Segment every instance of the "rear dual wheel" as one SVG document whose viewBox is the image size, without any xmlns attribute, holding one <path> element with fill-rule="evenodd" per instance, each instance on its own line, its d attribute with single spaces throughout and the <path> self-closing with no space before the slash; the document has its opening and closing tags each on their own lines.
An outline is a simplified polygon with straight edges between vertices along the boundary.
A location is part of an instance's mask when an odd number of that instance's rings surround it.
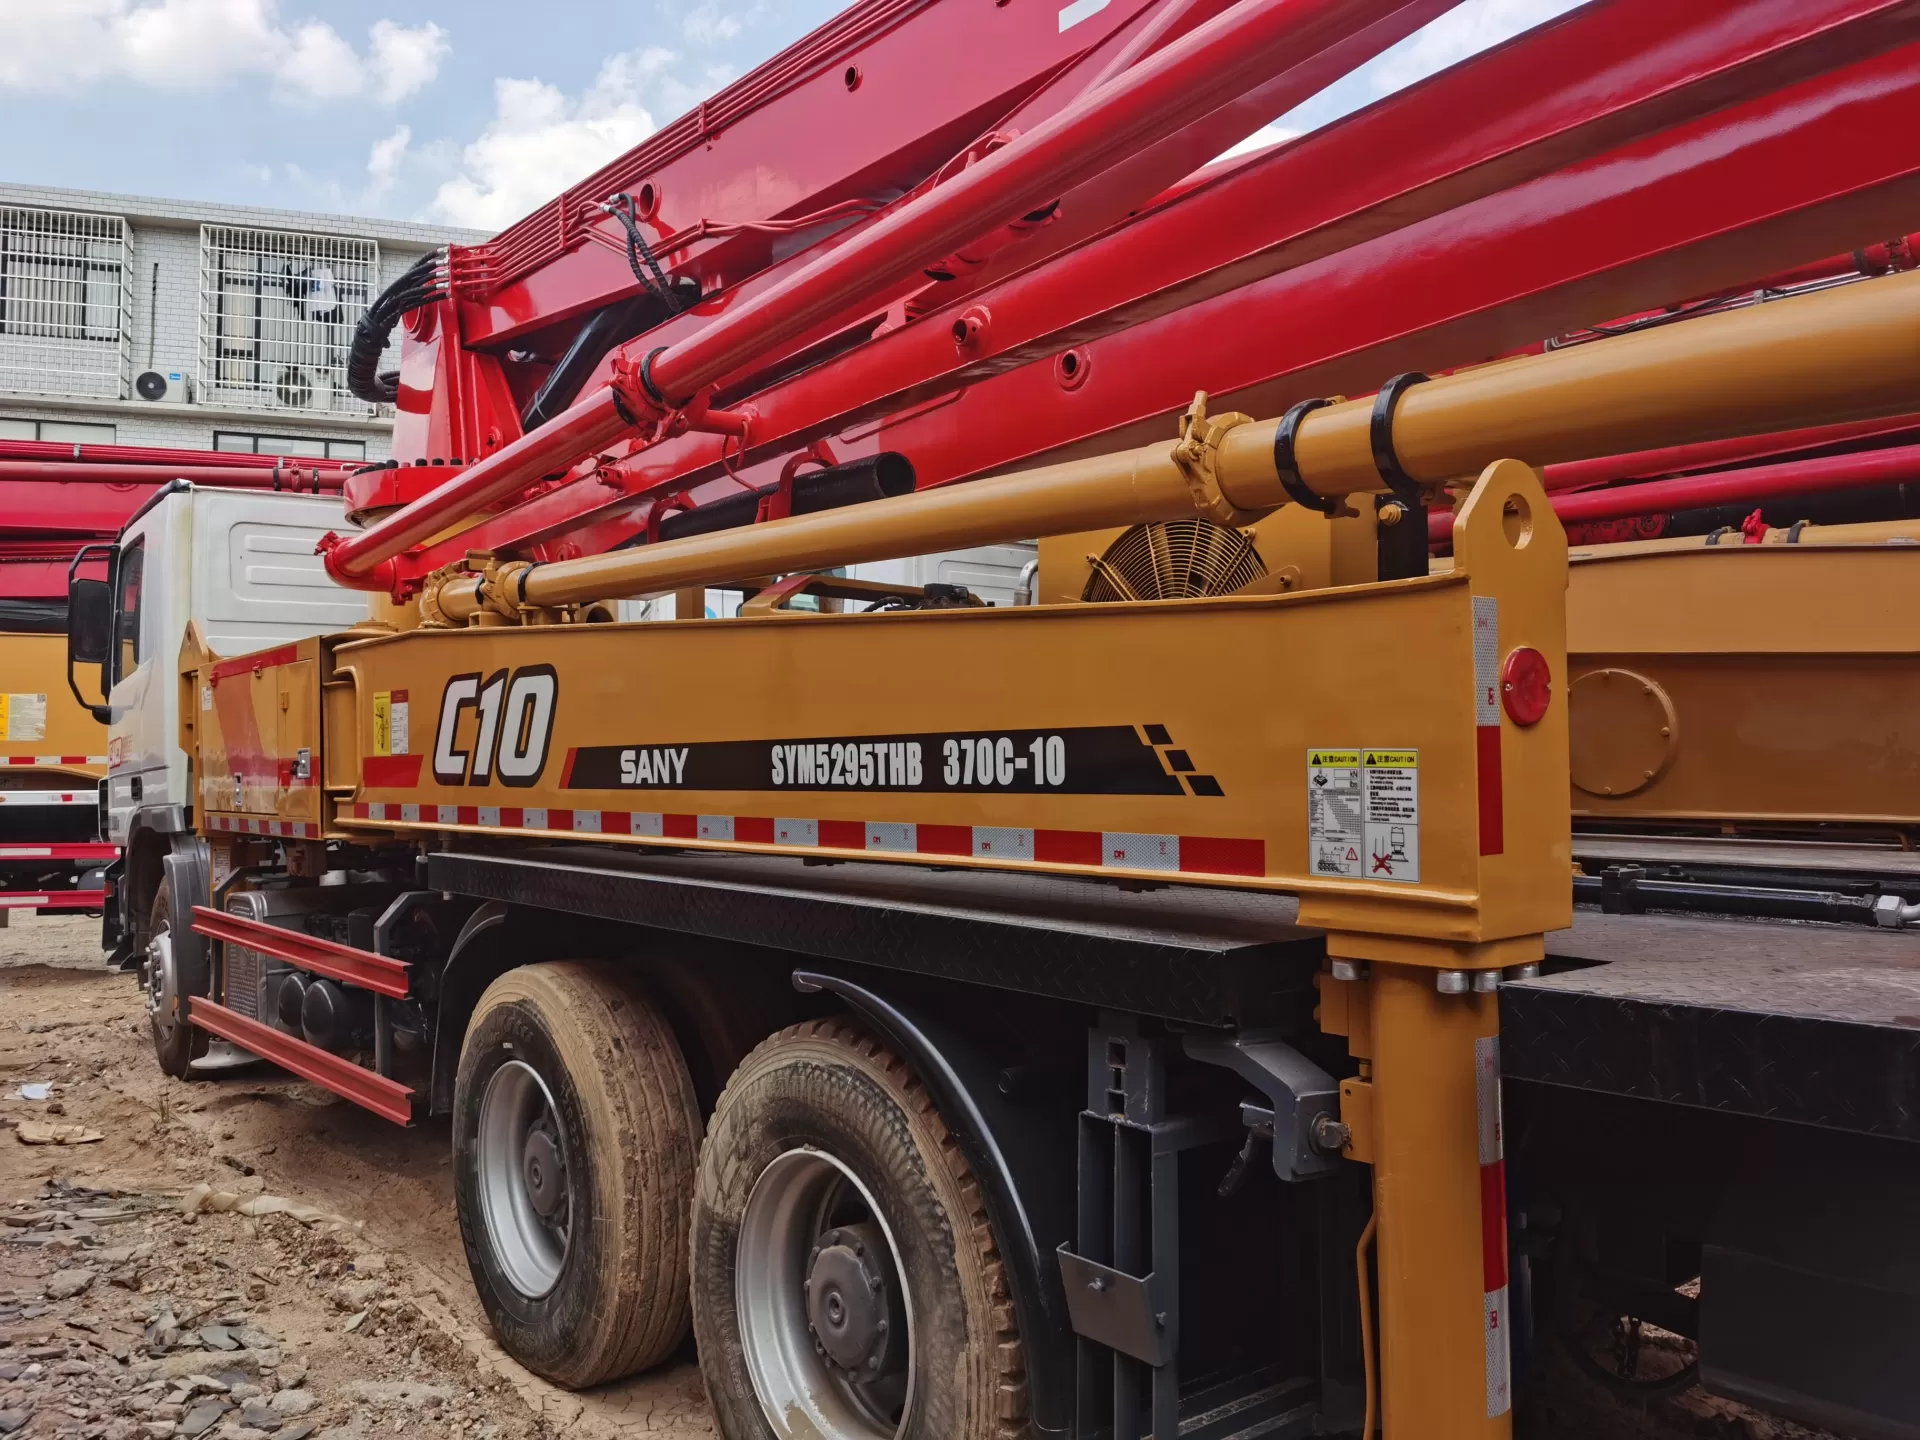
<svg viewBox="0 0 1920 1440">
<path fill-rule="evenodd" d="M 489 987 L 476 1008 L 462 1053 L 455 1096 L 456 1199 L 470 1266 L 486 1310 L 507 1351 L 561 1385 L 583 1388 L 660 1362 L 676 1350 L 691 1318 L 710 1402 L 726 1440 L 1010 1440 L 1027 1433 L 1024 1362 L 1004 1273 L 976 1180 L 924 1088 L 900 1059 L 846 1019 L 808 1022 L 766 1040 L 740 1064 L 719 1099 L 694 1177 L 700 1118 L 686 1064 L 662 1014 L 626 974 L 606 965 L 567 962 L 514 969 Z"/>
<path fill-rule="evenodd" d="M 720 1431 L 729 1440 L 997 1440 L 1026 1433 L 1026 1393 L 1022 1354 L 1002 1265 L 976 1180 L 923 1086 L 901 1060 L 845 1018 L 800 1024 L 763 1043 L 736 1070 L 712 1117 L 695 1188 L 692 1247 L 694 1325 L 706 1387 Z"/>
<path fill-rule="evenodd" d="M 701 1128 L 692 1085 L 674 1035 L 644 992 L 613 966 L 564 961 L 513 969 L 490 985 L 475 1008 L 461 1056 L 453 1110 L 456 1202 L 470 1269 L 484 1307 L 503 1346 L 526 1366 L 564 1386 L 582 1388 L 659 1363 L 681 1344 L 688 1326 L 687 1241 L 694 1158 Z"/>
</svg>

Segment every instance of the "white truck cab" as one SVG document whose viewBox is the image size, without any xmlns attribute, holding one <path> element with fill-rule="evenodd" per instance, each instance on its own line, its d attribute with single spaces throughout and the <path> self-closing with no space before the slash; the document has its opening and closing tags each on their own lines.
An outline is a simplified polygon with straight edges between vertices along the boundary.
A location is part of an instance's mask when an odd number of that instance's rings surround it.
<svg viewBox="0 0 1920 1440">
<path fill-rule="evenodd" d="M 367 597 L 332 583 L 314 549 L 326 532 L 349 530 L 341 497 L 205 487 L 176 481 L 161 489 L 122 529 L 110 558 L 112 619 L 101 683 L 106 695 L 109 769 L 103 788 L 105 834 L 124 849 L 118 875 L 108 876 L 106 947 L 117 950 L 136 940 L 154 895 L 164 854 L 191 835 L 192 803 L 187 757 L 179 748 L 177 663 L 189 622 L 197 621 L 215 653 L 234 656 L 349 627 L 368 618 Z"/>
</svg>

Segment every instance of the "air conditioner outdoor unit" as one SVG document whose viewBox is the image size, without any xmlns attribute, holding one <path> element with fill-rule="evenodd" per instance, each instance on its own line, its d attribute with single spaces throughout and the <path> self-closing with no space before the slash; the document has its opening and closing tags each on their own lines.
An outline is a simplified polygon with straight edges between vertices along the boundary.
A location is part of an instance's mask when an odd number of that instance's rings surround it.
<svg viewBox="0 0 1920 1440">
<path fill-rule="evenodd" d="M 170 370 L 147 370 L 138 375 L 134 383 L 135 394 L 142 400 L 160 403 L 185 404 L 191 402 L 191 382 L 185 372 Z"/>
</svg>

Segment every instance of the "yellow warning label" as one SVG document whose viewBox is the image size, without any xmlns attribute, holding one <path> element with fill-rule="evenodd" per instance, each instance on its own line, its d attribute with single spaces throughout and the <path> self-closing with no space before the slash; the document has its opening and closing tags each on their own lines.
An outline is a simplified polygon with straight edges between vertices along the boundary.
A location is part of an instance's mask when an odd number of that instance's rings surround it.
<svg viewBox="0 0 1920 1440">
<path fill-rule="evenodd" d="M 1309 753 L 1309 767 L 1351 767 L 1361 764 L 1360 751 L 1339 750 L 1314 750 Z"/>
<path fill-rule="evenodd" d="M 1364 752 L 1364 758 L 1359 762 L 1367 767 L 1406 768 L 1418 768 L 1418 751 L 1381 750 L 1371 749 Z"/>
<path fill-rule="evenodd" d="M 45 740 L 47 697 L 44 693 L 0 693 L 0 738 L 13 742 L 35 742 Z"/>
<path fill-rule="evenodd" d="M 378 756 L 388 756 L 392 754 L 392 693 L 388 691 L 376 692 L 373 698 L 373 753 Z"/>
</svg>

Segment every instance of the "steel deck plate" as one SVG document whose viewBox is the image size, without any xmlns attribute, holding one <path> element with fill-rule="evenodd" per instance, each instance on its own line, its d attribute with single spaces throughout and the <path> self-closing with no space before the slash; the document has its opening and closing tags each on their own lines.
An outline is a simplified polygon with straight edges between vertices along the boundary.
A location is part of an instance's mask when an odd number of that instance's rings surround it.
<svg viewBox="0 0 1920 1440">
<path fill-rule="evenodd" d="M 1502 1058 L 1507 1077 L 1864 1133 L 1920 1140 L 1920 934 L 1785 922 L 1648 915 L 1616 917 L 1582 909 L 1571 929 L 1548 937 L 1548 974 L 1501 988 Z"/>
</svg>

